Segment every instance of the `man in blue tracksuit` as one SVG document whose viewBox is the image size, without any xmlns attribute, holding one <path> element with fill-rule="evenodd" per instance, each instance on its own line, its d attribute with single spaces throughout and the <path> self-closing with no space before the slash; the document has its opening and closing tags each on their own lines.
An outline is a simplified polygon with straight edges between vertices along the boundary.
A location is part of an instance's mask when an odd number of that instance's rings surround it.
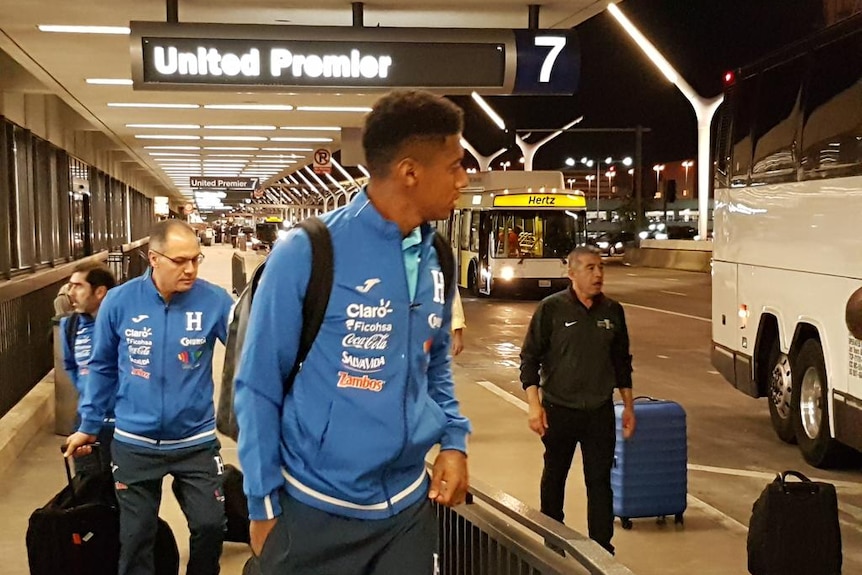
<svg viewBox="0 0 862 575">
<path fill-rule="evenodd" d="M 225 522 L 221 480 L 223 469 L 214 422 L 212 359 L 215 342 L 226 338 L 227 320 L 233 300 L 225 290 L 198 278 L 198 267 L 203 258 L 196 234 L 186 223 L 176 220 L 158 222 L 151 232 L 149 258 L 151 271 L 108 292 L 97 317 L 90 373 L 80 404 L 81 426 L 67 441 L 67 457 L 95 440 L 106 411 L 115 396 L 116 425 L 112 450 L 115 486 L 120 507 L 120 554 L 119 575 L 154 575 L 153 553 L 163 478 L 170 473 L 174 479 L 174 489 L 191 531 L 188 575 L 213 575 L 218 574 Z"/>
<path fill-rule="evenodd" d="M 464 501 L 467 487 L 466 438 L 470 429 L 454 395 L 449 351 L 451 313 L 429 221 L 448 218 L 467 180 L 460 141 L 463 113 L 449 101 L 424 92 L 396 92 L 381 98 L 367 118 L 362 139 L 371 180 L 349 205 L 323 216 L 332 238 L 334 254 L 333 286 L 322 327 L 286 398 L 282 386 L 294 363 L 302 325 L 302 303 L 311 268 L 310 242 L 304 231 L 293 232 L 273 249 L 255 295 L 235 387 L 236 410 L 240 430 L 238 447 L 249 503 L 252 551 L 259 557 L 263 574 L 367 575 L 434 574 L 437 548 L 436 521 L 430 501 L 452 506 Z M 441 445 L 430 481 L 423 460 L 434 443 Z"/>
<path fill-rule="evenodd" d="M 76 265 L 68 283 L 68 295 L 75 311 L 72 315 L 61 318 L 59 330 L 64 368 L 80 397 L 89 374 L 89 364 L 93 348 L 93 335 L 95 320 L 102 302 L 108 291 L 116 285 L 116 280 L 111 271 L 101 262 L 85 261 Z M 98 459 L 95 455 L 87 455 L 75 460 L 76 472 L 81 473 L 91 472 L 101 468 L 106 470 L 110 468 L 110 447 L 114 423 L 113 404 L 109 404 L 98 439 L 101 445 Z"/>
</svg>

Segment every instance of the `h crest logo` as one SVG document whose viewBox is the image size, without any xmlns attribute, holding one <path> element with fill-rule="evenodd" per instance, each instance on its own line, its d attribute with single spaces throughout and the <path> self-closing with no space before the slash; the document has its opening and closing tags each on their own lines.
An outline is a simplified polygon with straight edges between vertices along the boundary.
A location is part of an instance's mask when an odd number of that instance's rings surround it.
<svg viewBox="0 0 862 575">
<path fill-rule="evenodd" d="M 441 304 L 445 304 L 445 280 L 443 272 L 440 270 L 431 270 L 434 283 L 434 289 L 433 302 Z"/>
<path fill-rule="evenodd" d="M 186 312 L 187 320 L 186 331 L 202 331 L 202 312 Z"/>
</svg>

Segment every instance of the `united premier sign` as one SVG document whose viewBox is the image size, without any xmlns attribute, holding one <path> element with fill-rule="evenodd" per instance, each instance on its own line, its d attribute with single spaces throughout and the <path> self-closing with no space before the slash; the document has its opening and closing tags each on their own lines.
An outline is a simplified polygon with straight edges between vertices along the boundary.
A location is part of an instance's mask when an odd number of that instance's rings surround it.
<svg viewBox="0 0 862 575">
<path fill-rule="evenodd" d="M 550 31 L 482 29 L 315 27 L 202 24 L 173 24 L 132 22 L 131 29 L 132 72 L 135 89 L 165 90 L 182 89 L 234 89 L 241 87 L 260 89 L 366 89 L 425 88 L 452 94 L 476 91 L 491 93 L 571 94 L 576 91 L 579 73 L 579 51 L 573 30 Z"/>
<path fill-rule="evenodd" d="M 253 190 L 258 187 L 259 178 L 245 177 L 190 177 L 190 188 L 205 189 L 244 190 Z"/>
</svg>

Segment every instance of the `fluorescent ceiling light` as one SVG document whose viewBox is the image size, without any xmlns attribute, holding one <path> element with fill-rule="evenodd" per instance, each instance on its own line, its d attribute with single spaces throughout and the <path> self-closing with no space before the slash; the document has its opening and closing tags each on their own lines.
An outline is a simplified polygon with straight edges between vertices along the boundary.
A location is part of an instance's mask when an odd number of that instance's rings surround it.
<svg viewBox="0 0 862 575">
<path fill-rule="evenodd" d="M 196 104 L 161 103 L 137 103 L 115 102 L 111 102 L 107 104 L 108 107 L 127 108 L 153 108 L 176 109 L 197 109 L 201 107 Z"/>
<path fill-rule="evenodd" d="M 200 150 L 201 148 L 197 146 L 144 146 L 144 149 L 155 150 Z"/>
<path fill-rule="evenodd" d="M 297 152 L 312 152 L 313 150 L 312 148 L 296 147 L 286 147 L 282 148 L 274 147 L 265 147 L 260 149 L 263 151 L 271 151 L 278 152 L 282 151 Z"/>
<path fill-rule="evenodd" d="M 176 140 L 199 140 L 201 136 L 183 135 L 166 135 L 162 134 L 150 135 L 141 135 L 137 134 L 134 138 L 141 139 L 153 139 Z"/>
<path fill-rule="evenodd" d="M 263 159 L 259 160 L 255 159 L 253 163 L 258 165 L 273 164 L 279 165 L 287 163 L 294 163 L 292 164 L 298 163 L 294 160 L 269 160 Z"/>
<path fill-rule="evenodd" d="M 272 158 L 285 159 L 283 158 L 292 159 L 301 159 L 306 157 L 305 155 L 289 154 L 259 154 L 254 157 L 257 158 Z"/>
<path fill-rule="evenodd" d="M 373 109 L 369 107 L 353 106 L 299 106 L 295 109 L 298 111 L 319 112 L 356 112 L 365 113 L 369 112 Z"/>
<path fill-rule="evenodd" d="M 262 136 L 204 136 L 202 139 L 212 141 L 267 141 L 267 138 Z"/>
<path fill-rule="evenodd" d="M 126 35 L 130 35 L 130 28 L 122 26 L 86 26 L 64 25 L 38 25 L 38 29 L 43 32 L 66 33 L 101 34 Z"/>
<path fill-rule="evenodd" d="M 125 124 L 126 128 L 158 129 L 190 129 L 188 130 L 200 129 L 200 126 L 195 124 Z"/>
<path fill-rule="evenodd" d="M 149 155 L 155 157 L 165 157 L 165 159 L 173 158 L 188 157 L 196 157 L 200 155 L 199 153 L 181 153 L 159 152 L 150 152 Z"/>
<path fill-rule="evenodd" d="M 272 111 L 290 111 L 294 109 L 292 105 L 274 105 L 252 104 L 208 104 L 204 106 L 205 109 L 220 110 L 249 110 Z"/>
<path fill-rule="evenodd" d="M 269 139 L 274 142 L 331 142 L 334 140 L 332 138 L 318 137 L 273 137 Z"/>
<path fill-rule="evenodd" d="M 493 122 L 502 130 L 506 129 L 504 121 L 477 92 L 473 91 L 471 95 L 473 99 Z"/>
<path fill-rule="evenodd" d="M 256 157 L 252 154 L 210 154 L 206 157 L 215 158 L 251 158 Z"/>
<path fill-rule="evenodd" d="M 305 131 L 339 131 L 342 129 L 340 127 L 330 126 L 308 126 L 304 127 L 298 126 L 282 126 L 278 129 L 282 130 Z"/>
<path fill-rule="evenodd" d="M 205 147 L 204 150 L 219 151 L 255 151 L 259 149 L 255 147 Z"/>
<path fill-rule="evenodd" d="M 264 131 L 275 130 L 276 128 L 275 126 L 267 125 L 204 125 L 204 129 L 223 130 L 260 130 Z"/>
<path fill-rule="evenodd" d="M 117 78 L 87 78 L 86 81 L 87 84 L 96 85 L 133 85 L 133 81 L 131 79 Z"/>
</svg>

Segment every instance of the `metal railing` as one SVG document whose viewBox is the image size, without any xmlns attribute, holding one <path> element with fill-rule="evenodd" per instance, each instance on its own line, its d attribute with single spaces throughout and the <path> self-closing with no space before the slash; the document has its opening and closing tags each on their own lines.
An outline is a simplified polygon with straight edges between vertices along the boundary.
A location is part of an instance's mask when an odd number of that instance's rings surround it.
<svg viewBox="0 0 862 575">
<path fill-rule="evenodd" d="M 568 575 L 579 574 L 602 575 L 634 575 L 629 569 L 618 562 L 599 545 L 583 535 L 533 509 L 506 493 L 472 477 L 467 503 L 452 509 L 437 505 L 441 554 L 440 559 L 440 574 L 445 575 Z M 564 551 L 565 557 L 545 546 L 545 541 Z"/>
</svg>

